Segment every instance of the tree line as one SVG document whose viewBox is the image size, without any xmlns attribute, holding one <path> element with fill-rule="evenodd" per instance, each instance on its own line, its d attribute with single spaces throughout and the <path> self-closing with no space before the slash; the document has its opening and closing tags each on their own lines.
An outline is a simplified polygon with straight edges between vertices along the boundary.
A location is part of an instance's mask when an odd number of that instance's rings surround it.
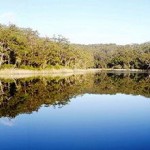
<svg viewBox="0 0 150 150">
<path fill-rule="evenodd" d="M 141 44 L 119 45 L 113 44 L 95 44 L 87 45 L 75 44 L 71 44 L 67 39 L 62 36 L 54 36 L 53 38 L 45 37 L 40 37 L 38 32 L 33 30 L 29 28 L 20 28 L 12 24 L 7 26 L 5 25 L 0 25 L 0 68 L 10 67 L 19 68 L 33 68 L 37 69 L 38 68 L 42 69 L 54 67 L 57 68 L 63 67 L 76 69 L 75 68 L 101 68 L 124 69 L 150 69 L 150 42 L 145 43 Z"/>
</svg>

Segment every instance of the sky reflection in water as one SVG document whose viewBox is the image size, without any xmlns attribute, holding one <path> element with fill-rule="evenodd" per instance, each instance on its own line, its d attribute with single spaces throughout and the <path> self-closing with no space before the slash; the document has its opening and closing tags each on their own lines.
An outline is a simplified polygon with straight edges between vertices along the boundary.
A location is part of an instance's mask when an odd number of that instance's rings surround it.
<svg viewBox="0 0 150 150">
<path fill-rule="evenodd" d="M 35 112 L 29 115 L 25 114 L 17 116 L 15 119 L 9 120 L 2 118 L 1 119 L 0 131 L 1 135 L 1 149 L 150 149 L 150 103 L 149 99 L 141 96 L 136 96 L 119 94 L 115 95 L 99 95 L 85 94 L 84 96 L 80 96 L 71 99 L 71 102 L 67 105 L 60 109 L 56 107 L 55 109 L 52 107 L 43 107 L 37 112 Z"/>
</svg>

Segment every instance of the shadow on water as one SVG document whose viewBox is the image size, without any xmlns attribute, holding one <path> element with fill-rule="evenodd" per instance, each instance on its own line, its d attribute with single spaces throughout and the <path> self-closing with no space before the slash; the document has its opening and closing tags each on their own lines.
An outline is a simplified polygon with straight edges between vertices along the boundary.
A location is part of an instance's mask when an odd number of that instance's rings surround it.
<svg viewBox="0 0 150 150">
<path fill-rule="evenodd" d="M 150 78 L 149 74 L 145 73 L 139 73 L 141 74 L 133 73 L 98 73 L 94 74 L 76 75 L 62 78 L 52 78 L 40 77 L 36 78 L 18 79 L 9 80 L 0 79 L 0 117 L 8 117 L 13 118 L 20 114 L 25 113 L 31 113 L 34 111 L 38 111 L 39 108 L 44 105 L 46 107 L 52 106 L 56 106 L 61 107 L 65 105 L 69 102 L 71 98 L 88 93 L 91 94 L 115 94 L 119 93 L 137 95 L 141 95 L 145 97 L 150 97 Z"/>
</svg>

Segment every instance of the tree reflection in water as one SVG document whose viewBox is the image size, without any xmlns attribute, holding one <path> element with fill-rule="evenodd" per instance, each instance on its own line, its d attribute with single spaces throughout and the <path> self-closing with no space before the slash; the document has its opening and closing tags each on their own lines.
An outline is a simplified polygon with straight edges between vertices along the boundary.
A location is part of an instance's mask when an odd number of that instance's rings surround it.
<svg viewBox="0 0 150 150">
<path fill-rule="evenodd" d="M 0 117 L 7 117 L 11 118 L 15 117 L 20 114 L 25 113 L 31 113 L 34 111 L 38 111 L 39 108 L 44 105 L 46 107 L 52 106 L 56 106 L 61 107 L 65 105 L 69 102 L 71 98 L 87 93 L 94 94 L 112 94 L 121 93 L 126 94 L 141 95 L 146 97 L 150 97 L 150 79 L 149 74 L 145 73 L 139 73 L 141 74 L 133 73 L 95 73 L 97 74 L 74 75 L 69 77 L 61 78 L 51 78 L 41 77 L 37 78 L 17 79 L 7 81 L 3 79 L 0 80 Z"/>
</svg>

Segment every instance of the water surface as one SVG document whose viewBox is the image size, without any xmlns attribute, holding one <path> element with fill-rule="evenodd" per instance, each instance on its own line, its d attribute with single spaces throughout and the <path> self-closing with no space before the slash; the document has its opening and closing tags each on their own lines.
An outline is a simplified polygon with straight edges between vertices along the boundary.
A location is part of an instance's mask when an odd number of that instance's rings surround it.
<svg viewBox="0 0 150 150">
<path fill-rule="evenodd" d="M 13 149 L 24 150 L 59 149 L 76 149 L 97 149 L 95 150 L 104 149 L 150 149 L 150 78 L 148 74 L 144 73 L 140 74 L 130 73 L 120 73 L 116 74 L 112 73 L 95 73 L 97 74 L 76 75 L 63 78 L 59 77 L 55 78 L 43 78 L 45 77 L 22 79 L 13 79 L 7 80 L 1 79 L 0 90 L 1 97 L 0 104 L 0 139 L 1 149 Z"/>
</svg>

